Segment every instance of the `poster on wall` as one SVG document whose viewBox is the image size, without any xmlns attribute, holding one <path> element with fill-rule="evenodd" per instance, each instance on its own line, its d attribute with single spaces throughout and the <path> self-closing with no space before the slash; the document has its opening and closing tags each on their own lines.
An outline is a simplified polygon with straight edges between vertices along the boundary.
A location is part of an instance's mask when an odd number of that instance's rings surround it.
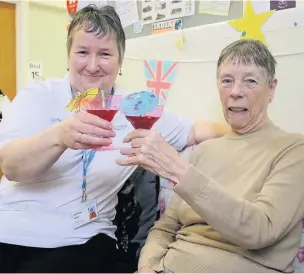
<svg viewBox="0 0 304 274">
<path fill-rule="evenodd" d="M 199 7 L 199 13 L 209 14 L 213 15 L 224 16 L 228 16 L 229 14 L 230 4 L 230 0 L 222 0 L 218 1 L 214 0 L 200 0 Z"/>
<path fill-rule="evenodd" d="M 181 30 L 183 26 L 183 22 L 182 19 L 173 19 L 169 20 L 160 22 L 156 22 L 152 24 L 152 34 L 156 34 L 168 32 L 179 30 Z"/>
<path fill-rule="evenodd" d="M 292 8 L 296 8 L 296 0 L 259 0 L 255 1 L 252 1 L 253 7 L 256 13 L 267 12 L 265 11 L 275 10 L 277 11 L 284 10 Z M 246 2 L 246 1 L 247 0 L 243 1 Z"/>
<path fill-rule="evenodd" d="M 152 23 L 160 21 L 168 20 L 183 17 L 190 16 L 195 14 L 195 0 L 173 0 L 169 1 L 163 0 L 143 0 L 142 2 L 141 19 L 144 24 Z"/>
<path fill-rule="evenodd" d="M 139 20 L 137 4 L 136 0 L 130 0 L 126 1 L 116 1 L 115 6 L 116 11 L 118 14 L 120 18 L 123 28 L 127 27 L 131 25 Z"/>
<path fill-rule="evenodd" d="M 294 0 L 271 0 L 270 3 L 270 10 L 280 10 L 284 9 L 295 8 L 296 6 L 296 1 Z"/>
</svg>

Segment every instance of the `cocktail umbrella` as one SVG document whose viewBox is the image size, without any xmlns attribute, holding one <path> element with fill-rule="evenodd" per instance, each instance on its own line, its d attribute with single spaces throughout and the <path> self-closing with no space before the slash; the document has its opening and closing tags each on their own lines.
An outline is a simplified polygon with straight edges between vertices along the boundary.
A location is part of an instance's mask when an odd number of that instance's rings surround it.
<svg viewBox="0 0 304 274">
<path fill-rule="evenodd" d="M 100 94 L 97 88 L 91 88 L 81 93 L 74 97 L 66 107 L 66 108 L 72 112 L 75 111 L 79 111 L 83 108 L 85 108 L 86 104 L 88 104 L 92 102 L 96 97 L 96 96 Z"/>
</svg>

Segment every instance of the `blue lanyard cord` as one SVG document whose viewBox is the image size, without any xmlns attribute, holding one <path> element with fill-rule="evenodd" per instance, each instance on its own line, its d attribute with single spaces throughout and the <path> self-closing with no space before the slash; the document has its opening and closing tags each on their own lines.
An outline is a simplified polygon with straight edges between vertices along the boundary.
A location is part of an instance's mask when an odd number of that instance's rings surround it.
<svg viewBox="0 0 304 274">
<path fill-rule="evenodd" d="M 83 161 L 83 174 L 82 191 L 82 202 L 85 202 L 87 197 L 86 191 L 87 183 L 87 171 L 89 166 L 93 159 L 95 155 L 95 151 L 91 150 L 83 150 L 83 157 L 82 155 Z"/>
<path fill-rule="evenodd" d="M 82 202 L 85 202 L 87 198 L 87 192 L 86 194 L 87 184 L 87 171 L 89 166 L 93 159 L 95 155 L 95 152 L 96 151 L 84 149 L 86 150 L 83 150 L 82 161 L 83 159 L 83 171 L 82 190 Z M 71 87 L 71 93 L 73 99 L 76 95 L 76 94 Z M 114 93 L 114 88 L 112 88 L 111 91 L 110 95 L 113 95 Z"/>
</svg>

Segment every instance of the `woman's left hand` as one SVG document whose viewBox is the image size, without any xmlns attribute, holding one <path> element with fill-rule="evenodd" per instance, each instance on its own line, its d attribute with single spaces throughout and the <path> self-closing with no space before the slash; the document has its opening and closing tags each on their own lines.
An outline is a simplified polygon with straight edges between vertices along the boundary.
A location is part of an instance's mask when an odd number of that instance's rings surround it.
<svg viewBox="0 0 304 274">
<path fill-rule="evenodd" d="M 176 184 L 179 182 L 188 170 L 188 164 L 179 156 L 177 151 L 165 141 L 159 132 L 152 130 L 136 129 L 125 137 L 124 143 L 130 143 L 132 147 L 121 149 L 121 154 L 129 156 L 126 158 L 117 160 L 117 164 L 123 166 L 138 165 L 157 174 L 161 177 L 169 180 Z"/>
</svg>

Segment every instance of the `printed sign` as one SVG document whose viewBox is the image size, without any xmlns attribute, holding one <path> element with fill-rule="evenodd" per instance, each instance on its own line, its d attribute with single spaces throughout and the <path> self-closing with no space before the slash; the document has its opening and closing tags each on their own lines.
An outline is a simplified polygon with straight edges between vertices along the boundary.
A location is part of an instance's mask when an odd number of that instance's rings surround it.
<svg viewBox="0 0 304 274">
<path fill-rule="evenodd" d="M 42 63 L 41 61 L 39 62 L 30 62 L 29 66 L 30 72 L 30 78 L 33 80 L 41 80 L 43 77 Z"/>
<path fill-rule="evenodd" d="M 164 21 L 160 22 L 157 22 L 152 24 L 152 34 L 155 34 L 169 32 L 179 30 L 181 30 L 183 26 L 183 22 L 182 19 L 173 19 L 171 20 Z"/>
<path fill-rule="evenodd" d="M 141 14 L 141 19 L 144 24 L 148 24 L 157 22 L 190 16 L 195 14 L 195 10 L 196 2 L 195 0 L 175 0 L 171 1 L 165 0 L 145 0 L 141 1 L 142 5 Z"/>
</svg>

